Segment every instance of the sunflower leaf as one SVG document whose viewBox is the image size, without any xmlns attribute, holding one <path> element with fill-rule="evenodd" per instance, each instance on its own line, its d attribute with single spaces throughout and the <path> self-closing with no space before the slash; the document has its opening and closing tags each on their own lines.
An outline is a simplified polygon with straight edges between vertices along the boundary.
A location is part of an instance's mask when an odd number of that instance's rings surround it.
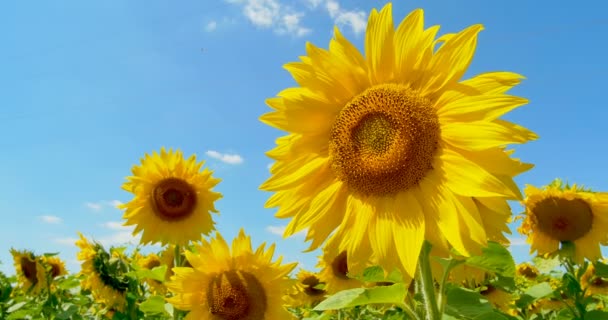
<svg viewBox="0 0 608 320">
<path fill-rule="evenodd" d="M 391 282 L 396 283 L 403 282 L 403 278 L 401 274 L 398 270 L 395 270 L 389 274 L 385 278 L 384 272 L 382 268 L 378 266 L 373 266 L 365 269 L 362 276 L 357 278 L 365 282 Z"/>
<path fill-rule="evenodd" d="M 590 311 L 585 314 L 585 320 L 597 320 L 608 319 L 608 312 L 600 310 L 594 310 Z"/>
<path fill-rule="evenodd" d="M 493 312 L 492 305 L 478 292 L 460 287 L 452 286 L 447 291 L 447 302 L 445 308 L 445 313 L 457 319 L 476 319 L 485 314 Z M 496 317 L 492 319 L 501 319 Z M 480 319 L 488 319 L 486 317 Z"/>
<path fill-rule="evenodd" d="M 560 264 L 560 262 L 559 257 L 545 258 L 539 256 L 532 258 L 532 262 L 541 273 L 548 273 L 556 269 Z"/>
<path fill-rule="evenodd" d="M 389 286 L 384 286 L 369 288 L 359 288 L 341 291 L 329 297 L 317 305 L 313 310 L 319 311 L 328 310 L 332 310 L 379 303 L 398 304 L 402 304 L 407 294 L 407 289 L 404 283 L 399 283 Z"/>
<path fill-rule="evenodd" d="M 598 261 L 594 263 L 595 271 L 595 275 L 599 277 L 606 278 L 608 278 L 608 265 L 603 263 L 599 261 Z"/>
<path fill-rule="evenodd" d="M 489 241 L 487 247 L 482 249 L 482 254 L 479 256 L 473 256 L 466 259 L 465 264 L 482 269 L 488 272 L 492 272 L 505 277 L 515 277 L 515 262 L 509 251 L 503 246 L 495 242 Z"/>
<path fill-rule="evenodd" d="M 165 299 L 161 296 L 155 296 L 150 297 L 146 300 L 140 304 L 140 309 L 144 314 L 149 315 L 161 314 L 168 315 L 168 313 L 165 308 Z"/>
</svg>

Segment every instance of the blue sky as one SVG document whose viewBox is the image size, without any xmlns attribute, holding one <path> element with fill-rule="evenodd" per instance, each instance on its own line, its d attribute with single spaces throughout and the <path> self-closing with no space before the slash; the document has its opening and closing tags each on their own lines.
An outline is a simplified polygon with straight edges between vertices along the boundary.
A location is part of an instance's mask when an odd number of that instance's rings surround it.
<svg viewBox="0 0 608 320">
<path fill-rule="evenodd" d="M 216 217 L 218 229 L 230 240 L 242 226 L 252 235 L 254 247 L 265 241 L 274 242 L 287 261 L 301 261 L 306 269 L 316 265 L 316 254 L 300 254 L 306 246 L 301 235 L 283 241 L 277 233 L 288 221 L 275 219 L 273 210 L 262 208 L 268 195 L 257 188 L 268 176 L 269 160 L 264 154 L 283 133 L 258 122 L 258 117 L 269 110 L 263 101 L 295 83 L 282 66 L 304 54 L 306 40 L 326 49 L 335 23 L 339 25 L 347 37 L 361 49 L 366 17 L 372 7 L 380 8 L 386 1 L 290 0 L 179 1 L 179 5 L 165 1 L 90 1 L 37 2 L 35 7 L 24 1 L 0 2 L 0 39 L 4 40 L 0 52 L 0 215 L 0 271 L 14 273 L 9 248 L 32 249 L 37 253 L 60 252 L 71 271 L 79 271 L 74 243 L 78 231 L 109 245 L 133 240 L 128 229 L 120 227 L 122 213 L 113 205 L 130 200 L 130 195 L 119 188 L 141 156 L 165 146 L 182 149 L 186 155 L 197 154 L 223 181 L 215 188 L 225 196 L 216 203 L 221 215 Z M 608 72 L 605 37 L 608 30 L 605 5 L 599 2 L 516 1 L 399 1 L 393 5 L 395 22 L 417 7 L 425 9 L 426 26 L 442 24 L 441 33 L 458 31 L 469 25 L 482 22 L 486 28 L 479 37 L 477 53 L 466 77 L 488 71 L 508 70 L 524 74 L 528 79 L 511 92 L 530 99 L 531 103 L 509 114 L 506 118 L 538 132 L 540 140 L 516 148 L 516 156 L 537 166 L 516 179 L 521 187 L 526 183 L 542 185 L 558 177 L 608 191 L 605 166 L 607 157 L 606 139 L 605 76 Z M 522 237 L 514 232 L 512 249 L 518 262 L 529 258 Z M 514 203 L 514 213 L 521 208 Z"/>
</svg>

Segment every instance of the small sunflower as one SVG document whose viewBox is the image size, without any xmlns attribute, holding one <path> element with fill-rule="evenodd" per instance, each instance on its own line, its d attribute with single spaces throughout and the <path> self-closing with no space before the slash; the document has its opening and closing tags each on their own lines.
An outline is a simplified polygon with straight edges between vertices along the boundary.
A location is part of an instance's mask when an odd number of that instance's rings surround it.
<svg viewBox="0 0 608 320">
<path fill-rule="evenodd" d="M 10 251 L 13 257 L 15 269 L 19 284 L 24 291 L 35 295 L 46 289 L 47 281 L 45 269 L 40 259 L 31 252 L 27 250 L 18 251 L 20 250 L 11 249 Z"/>
<path fill-rule="evenodd" d="M 608 230 L 608 202 L 599 201 L 604 194 L 592 192 L 576 185 L 569 186 L 563 184 L 562 180 L 556 179 L 550 184 L 540 189 L 530 185 L 526 185 L 525 192 L 526 198 L 522 203 L 525 207 L 525 215 L 519 232 L 527 236 L 527 242 L 531 244 L 531 254 L 535 251 L 540 255 L 553 253 L 558 250 L 561 242 L 573 242 L 575 248 L 574 257 L 576 261 L 580 262 L 585 258 L 595 260 L 601 257 L 600 244 L 607 240 Z"/>
<path fill-rule="evenodd" d="M 319 279 L 325 283 L 325 291 L 330 294 L 333 294 L 340 291 L 350 289 L 363 287 L 365 283 L 352 277 L 349 271 L 348 264 L 348 256 L 346 251 L 339 251 L 338 249 L 337 242 L 332 239 L 325 246 L 323 250 L 323 254 L 320 258 L 317 267 L 321 270 L 319 273 Z"/>
<path fill-rule="evenodd" d="M 128 288 L 128 283 L 118 274 L 110 274 L 110 268 L 114 272 L 126 271 L 117 264 L 123 261 L 116 259 L 110 265 L 110 254 L 107 253 L 99 243 L 91 244 L 83 235 L 79 233 L 80 239 L 76 241 L 76 245 L 81 249 L 77 254 L 77 259 L 84 262 L 82 262 L 80 274 L 85 275 L 85 279 L 82 280 L 81 287 L 86 290 L 91 290 L 92 294 L 96 301 L 104 304 L 110 308 L 114 308 L 120 311 L 124 310 L 126 300 L 126 292 Z M 127 266 L 123 262 L 122 266 Z"/>
<path fill-rule="evenodd" d="M 220 198 L 221 194 L 210 190 L 221 181 L 212 177 L 212 172 L 206 168 L 201 171 L 204 161 L 197 163 L 194 155 L 185 160 L 181 151 L 166 151 L 163 147 L 159 154 L 155 152 L 151 155 L 146 154 L 142 160 L 140 166 L 134 166 L 132 170 L 133 175 L 127 178 L 128 182 L 123 184 L 123 189 L 134 194 L 135 198 L 128 203 L 118 206 L 125 211 L 123 218 L 126 219 L 125 225 L 135 225 L 134 236 L 142 231 L 141 244 L 160 242 L 164 245 L 168 243 L 181 245 L 185 245 L 191 240 L 198 240 L 202 234 L 208 235 L 215 227 L 210 212 L 218 213 L 213 203 Z"/>
<path fill-rule="evenodd" d="M 483 283 L 489 276 L 487 272 L 481 269 L 471 266 L 464 264 L 460 264 L 450 270 L 450 273 L 448 279 L 450 282 L 466 286 L 466 287 L 473 288 Z M 438 280 L 442 278 L 435 277 Z"/>
<path fill-rule="evenodd" d="M 208 243 L 204 238 L 201 244 L 195 244 L 195 252 L 186 250 L 185 255 L 192 267 L 178 267 L 172 268 L 175 274 L 165 286 L 175 295 L 167 300 L 177 308 L 190 311 L 186 318 L 188 320 L 205 320 L 236 319 L 251 320 L 274 319 L 287 319 L 291 316 L 282 306 L 283 293 L 288 291 L 293 281 L 286 277 L 295 267 L 297 263 L 281 265 L 281 257 L 275 262 L 271 262 L 274 251 L 274 244 L 266 250 L 264 243 L 253 253 L 250 239 L 242 228 L 238 236 L 234 239 L 231 250 L 226 242 L 219 233 Z"/>
<path fill-rule="evenodd" d="M 595 268 L 594 264 L 590 264 L 585 272 L 581 278 L 580 283 L 581 281 L 581 287 L 585 290 L 587 295 L 592 295 L 597 294 L 608 295 L 608 278 L 603 278 L 596 275 Z"/>
<path fill-rule="evenodd" d="M 163 264 L 159 256 L 154 253 L 151 253 L 146 256 L 140 258 L 137 262 L 139 266 L 145 269 L 151 270 L 156 267 L 163 265 Z M 164 287 L 163 283 L 157 280 L 153 279 L 146 279 L 145 281 L 150 287 L 153 293 L 162 295 L 166 292 L 166 288 Z M 168 271 L 165 272 L 165 278 L 169 277 L 168 276 Z M 169 266 L 166 267 L 169 268 Z"/>
<path fill-rule="evenodd" d="M 297 275 L 297 281 L 294 285 L 291 291 L 287 296 L 288 305 L 294 307 L 299 307 L 312 306 L 318 303 L 324 299 L 327 292 L 320 287 L 324 285 L 317 274 L 304 270 L 300 270 Z"/>
<path fill-rule="evenodd" d="M 510 313 L 514 306 L 512 303 L 513 301 L 513 295 L 505 291 L 490 284 L 486 284 L 480 292 L 481 295 L 485 298 L 496 308 L 506 313 Z"/>
<path fill-rule="evenodd" d="M 521 276 L 527 279 L 532 280 L 538 277 L 540 273 L 538 269 L 532 265 L 528 263 L 523 263 L 516 266 L 516 275 Z"/>
<path fill-rule="evenodd" d="M 43 263 L 51 267 L 51 277 L 53 278 L 61 276 L 69 274 L 68 273 L 65 264 L 59 257 L 53 256 L 48 257 L 46 256 L 42 256 L 41 258 Z"/>
<path fill-rule="evenodd" d="M 456 34 L 448 34 L 436 39 L 438 25 L 425 29 L 422 9 L 412 11 L 395 30 L 392 15 L 392 4 L 388 3 L 381 11 L 372 10 L 367 25 L 364 57 L 336 28 L 328 50 L 306 43 L 307 56 L 285 66 L 300 87 L 288 88 L 266 102 L 275 111 L 261 116 L 261 122 L 289 133 L 277 140 L 277 147 L 266 154 L 277 162 L 270 168 L 271 176 L 260 188 L 273 193 L 265 207 L 278 207 L 277 218 L 291 218 L 284 235 L 288 236 L 308 228 L 306 240 L 311 242 L 310 251 L 318 248 L 333 232 L 339 241 L 338 249 L 348 255 L 348 269 L 357 275 L 365 268 L 368 258 L 389 272 L 398 267 L 404 276 L 413 277 L 424 239 L 447 251 L 452 247 L 464 255 L 478 254 L 487 244 L 487 239 L 507 240 L 500 234 L 506 230 L 509 213 L 507 200 L 522 199 L 513 177 L 533 167 L 512 158 L 505 146 L 534 140 L 538 136 L 524 128 L 499 118 L 511 110 L 527 103 L 526 99 L 506 94 L 508 90 L 518 84 L 523 77 L 509 72 L 486 73 L 461 81 L 473 57 L 481 25 L 474 25 Z"/>
</svg>

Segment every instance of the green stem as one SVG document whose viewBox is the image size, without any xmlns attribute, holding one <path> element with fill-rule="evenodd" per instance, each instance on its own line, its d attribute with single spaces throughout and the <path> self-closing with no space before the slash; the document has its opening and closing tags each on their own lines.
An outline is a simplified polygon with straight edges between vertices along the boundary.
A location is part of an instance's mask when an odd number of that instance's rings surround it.
<svg viewBox="0 0 608 320">
<path fill-rule="evenodd" d="M 179 245 L 175 245 L 174 256 L 174 267 L 181 267 L 182 265 L 181 252 L 181 248 Z M 180 319 L 181 313 L 178 309 L 174 307 L 173 310 L 173 319 L 176 320 Z"/>
<path fill-rule="evenodd" d="M 432 272 L 431 273 L 430 258 L 430 253 L 432 245 L 427 241 L 425 240 L 422 246 L 419 259 L 419 270 L 418 274 L 420 278 L 421 291 L 423 295 L 424 305 L 427 320 L 440 320 L 441 316 L 439 311 L 435 294 L 435 290 Z"/>
<path fill-rule="evenodd" d="M 398 304 L 398 306 L 407 314 L 410 319 L 417 320 L 421 320 L 415 312 L 410 306 L 405 303 Z"/>
</svg>

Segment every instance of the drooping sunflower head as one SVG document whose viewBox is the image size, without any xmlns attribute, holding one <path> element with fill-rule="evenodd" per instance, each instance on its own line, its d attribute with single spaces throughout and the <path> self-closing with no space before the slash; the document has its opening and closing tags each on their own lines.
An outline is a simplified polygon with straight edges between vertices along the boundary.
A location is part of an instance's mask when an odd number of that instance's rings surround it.
<svg viewBox="0 0 608 320">
<path fill-rule="evenodd" d="M 301 307 L 312 306 L 324 299 L 327 292 L 324 289 L 324 285 L 317 274 L 301 269 L 297 275 L 297 280 L 290 291 L 286 298 L 287 304 L 292 307 Z"/>
<path fill-rule="evenodd" d="M 557 251 L 560 247 L 560 243 L 568 242 L 573 243 L 575 248 L 574 257 L 579 262 L 586 258 L 593 261 L 601 257 L 600 244 L 607 240 L 608 232 L 608 202 L 600 201 L 604 194 L 592 192 L 576 185 L 570 186 L 557 179 L 550 184 L 540 189 L 530 185 L 525 186 L 526 199 L 521 203 L 525 206 L 524 218 L 519 232 L 527 236 L 527 240 L 531 245 L 531 252 L 535 251 L 539 254 L 548 254 Z"/>
<path fill-rule="evenodd" d="M 208 242 L 204 238 L 200 245 L 196 243 L 194 251 L 186 251 L 186 258 L 192 267 L 173 267 L 174 275 L 165 286 L 175 295 L 167 300 L 177 308 L 190 311 L 186 319 L 237 320 L 287 319 L 291 316 L 282 306 L 283 293 L 287 291 L 292 282 L 287 276 L 297 264 L 291 264 L 281 265 L 281 258 L 272 263 L 275 245 L 271 245 L 266 251 L 264 243 L 255 252 L 252 250 L 250 237 L 241 229 L 238 237 L 234 239 L 231 250 L 219 233 Z"/>
<path fill-rule="evenodd" d="M 111 256 L 100 244 L 89 242 L 83 235 L 79 233 L 80 240 L 75 241 L 80 250 L 77 254 L 77 259 L 82 261 L 80 274 L 85 276 L 81 283 L 81 287 L 86 290 L 91 290 L 93 296 L 97 302 L 105 304 L 108 308 L 113 308 L 123 311 L 126 303 L 126 294 L 129 284 L 127 279 L 124 275 L 128 270 L 126 261 Z"/>
<path fill-rule="evenodd" d="M 210 212 L 218 212 L 215 207 L 214 202 L 220 198 L 222 194 L 212 191 L 212 188 L 219 183 L 220 179 L 213 178 L 210 170 L 206 168 L 201 171 L 204 161 L 197 163 L 194 155 L 185 160 L 181 151 L 166 150 L 162 148 L 160 153 L 146 154 L 141 161 L 141 165 L 133 167 L 132 171 L 133 175 L 127 178 L 127 182 L 123 184 L 123 189 L 134 194 L 134 198 L 129 202 L 119 207 L 125 209 L 123 218 L 126 219 L 125 225 L 135 225 L 134 235 L 142 232 L 141 244 L 161 242 L 163 245 L 168 243 L 184 245 L 193 240 L 198 240 L 202 234 L 208 235 L 215 228 Z"/>
<path fill-rule="evenodd" d="M 15 269 L 20 287 L 27 293 L 35 295 L 46 289 L 47 280 L 44 266 L 41 262 L 41 259 L 32 252 L 27 250 L 16 250 L 11 248 L 10 252 L 13 257 Z"/>
<path fill-rule="evenodd" d="M 59 257 L 55 256 L 42 256 L 41 258 L 43 263 L 49 266 L 51 270 L 51 277 L 53 278 L 61 276 L 66 275 L 68 274 L 64 261 L 62 261 Z"/>
<path fill-rule="evenodd" d="M 532 265 L 528 263 L 522 263 L 516 266 L 516 274 L 530 280 L 537 278 L 539 274 L 540 274 L 538 269 Z"/>
<path fill-rule="evenodd" d="M 608 295 L 608 278 L 604 278 L 597 275 L 595 266 L 594 264 L 590 264 L 585 272 L 581 278 L 581 286 L 587 295 L 592 295 L 597 294 Z"/>
<path fill-rule="evenodd" d="M 397 268 L 405 275 L 413 278 L 422 242 L 427 239 L 435 247 L 448 252 L 452 248 L 465 255 L 480 252 L 490 238 L 503 243 L 510 211 L 507 200 L 520 199 L 521 193 L 512 178 L 532 167 L 510 157 L 512 152 L 504 146 L 536 139 L 536 134 L 499 118 L 508 111 L 527 103 L 526 99 L 506 94 L 509 89 L 518 84 L 523 77 L 509 72 L 485 73 L 467 80 L 461 80 L 472 59 L 482 25 L 475 25 L 455 34 L 448 34 L 436 39 L 438 26 L 424 28 L 423 10 L 415 10 L 395 28 L 392 16 L 392 6 L 389 2 L 380 12 L 372 10 L 367 25 L 364 56 L 336 29 L 328 51 L 307 43 L 307 56 L 285 66 L 300 86 L 286 89 L 266 102 L 274 110 L 260 118 L 263 123 L 288 132 L 267 155 L 276 161 L 270 170 L 272 175 L 260 188 L 274 192 L 265 207 L 278 207 L 277 218 L 292 218 L 285 232 L 285 237 L 308 228 L 307 240 L 312 242 L 310 250 L 318 248 L 334 232 L 339 252 L 346 252 L 350 271 L 360 274 L 368 257 L 388 271 Z"/>
</svg>

